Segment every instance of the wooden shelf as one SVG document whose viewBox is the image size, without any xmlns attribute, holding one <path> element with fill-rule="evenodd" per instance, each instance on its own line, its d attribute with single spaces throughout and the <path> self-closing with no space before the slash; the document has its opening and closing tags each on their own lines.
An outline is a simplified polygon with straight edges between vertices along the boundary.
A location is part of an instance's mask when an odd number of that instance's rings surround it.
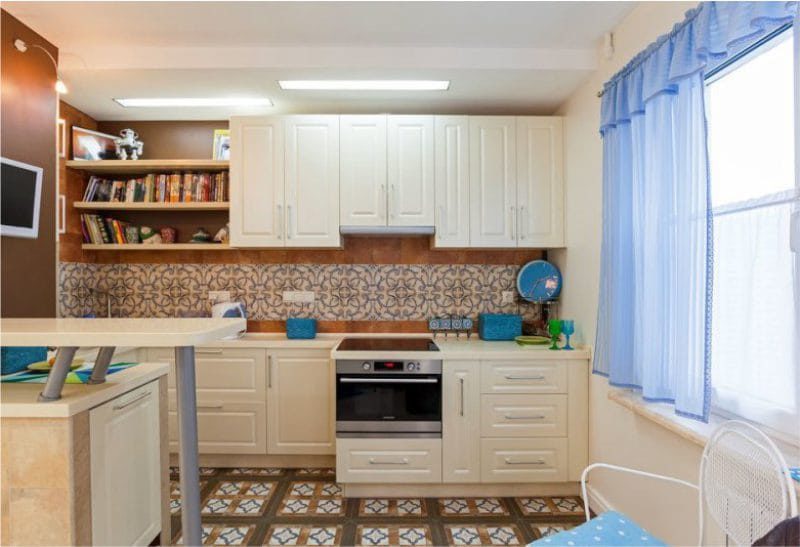
<svg viewBox="0 0 800 547">
<path fill-rule="evenodd" d="M 69 160 L 65 162 L 67 167 L 84 171 L 91 174 L 124 174 L 128 175 L 175 171 L 223 171 L 229 169 L 229 160 L 194 160 L 186 159 L 184 160 L 100 160 L 96 161 L 78 160 Z"/>
<path fill-rule="evenodd" d="M 73 203 L 73 207 L 77 209 L 90 210 L 107 210 L 130 211 L 169 211 L 173 212 L 186 211 L 224 211 L 230 208 L 229 202 L 176 202 L 172 203 L 156 202 L 90 202 L 78 201 Z"/>
<path fill-rule="evenodd" d="M 83 243 L 81 249 L 91 251 L 172 251 L 189 250 L 196 251 L 200 250 L 205 251 L 211 250 L 216 251 L 230 250 L 232 249 L 228 244 L 214 243 L 198 243 L 150 244 L 89 244 Z"/>
</svg>

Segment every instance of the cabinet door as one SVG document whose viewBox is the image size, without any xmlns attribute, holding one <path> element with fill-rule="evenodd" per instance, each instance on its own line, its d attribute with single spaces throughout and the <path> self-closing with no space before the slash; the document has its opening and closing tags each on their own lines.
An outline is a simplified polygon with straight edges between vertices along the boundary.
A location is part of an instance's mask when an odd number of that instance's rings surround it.
<svg viewBox="0 0 800 547">
<path fill-rule="evenodd" d="M 232 117 L 230 121 L 231 137 L 230 181 L 230 243 L 236 247 L 276 247 L 284 245 L 284 132 L 282 119 L 277 117 Z"/>
<path fill-rule="evenodd" d="M 515 227 L 517 198 L 516 193 L 516 150 L 515 135 L 516 121 L 514 117 L 480 116 L 470 118 L 470 228 L 470 247 L 516 247 L 517 236 Z"/>
<path fill-rule="evenodd" d="M 161 511 L 159 398 L 158 382 L 151 382 L 89 411 L 90 427 L 92 527 L 93 545 L 149 545 L 160 531 Z"/>
<path fill-rule="evenodd" d="M 465 116 L 436 116 L 435 121 L 435 202 L 436 206 L 435 247 L 469 247 L 469 118 Z"/>
<path fill-rule="evenodd" d="M 340 217 L 342 225 L 365 226 L 385 226 L 387 222 L 387 196 L 386 192 L 387 174 L 387 140 L 386 115 L 356 115 L 340 117 L 340 138 L 341 142 L 340 165 Z"/>
<path fill-rule="evenodd" d="M 520 247 L 564 247 L 564 200 L 562 144 L 562 119 L 555 117 L 518 117 L 517 122 L 517 184 L 518 206 L 518 242 Z"/>
<path fill-rule="evenodd" d="M 339 117 L 330 115 L 285 116 L 286 132 L 286 167 L 285 180 L 286 202 L 286 247 L 340 247 L 339 219 Z"/>
<path fill-rule="evenodd" d="M 434 143 L 433 116 L 388 116 L 388 173 L 389 195 L 388 204 L 390 226 L 434 226 Z"/>
<path fill-rule="evenodd" d="M 276 350 L 268 352 L 268 416 L 267 441 L 269 454 L 335 454 L 335 437 L 334 418 L 335 412 L 334 365 L 328 350 Z"/>
<path fill-rule="evenodd" d="M 443 416 L 442 447 L 443 463 L 442 476 L 443 482 L 462 483 L 479 482 L 481 473 L 480 462 L 480 363 L 476 361 L 447 361 L 443 365 Z"/>
</svg>

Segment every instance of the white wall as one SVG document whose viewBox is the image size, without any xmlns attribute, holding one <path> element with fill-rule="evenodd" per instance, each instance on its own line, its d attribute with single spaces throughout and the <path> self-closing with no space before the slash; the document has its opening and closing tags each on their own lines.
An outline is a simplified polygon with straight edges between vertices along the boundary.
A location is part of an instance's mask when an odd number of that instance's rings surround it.
<svg viewBox="0 0 800 547">
<path fill-rule="evenodd" d="M 559 114 L 565 116 L 565 134 L 566 228 L 567 248 L 549 253 L 564 275 L 565 290 L 562 296 L 561 316 L 575 319 L 580 341 L 594 345 L 598 296 L 602 193 L 602 149 L 599 135 L 600 101 L 596 94 L 607 80 L 636 54 L 682 19 L 686 11 L 697 6 L 692 2 L 641 3 L 614 31 L 615 52 L 611 60 L 603 58 L 601 45 L 598 46 L 599 69 L 560 109 Z M 607 399 L 608 387 L 605 378 L 593 375 L 590 384 L 590 462 L 602 461 L 677 476 L 696 483 L 701 448 Z M 666 485 L 645 479 L 620 477 L 605 471 L 599 471 L 591 478 L 595 492 L 612 507 L 629 515 L 658 537 L 674 545 L 697 544 L 697 496 L 683 487 Z M 725 543 L 716 531 L 706 538 L 713 543 Z"/>
</svg>

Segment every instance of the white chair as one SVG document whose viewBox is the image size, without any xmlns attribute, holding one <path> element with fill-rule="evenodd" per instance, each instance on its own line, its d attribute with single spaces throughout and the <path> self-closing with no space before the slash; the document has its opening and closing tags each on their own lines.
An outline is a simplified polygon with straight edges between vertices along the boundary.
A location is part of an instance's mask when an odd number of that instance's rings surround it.
<svg viewBox="0 0 800 547">
<path fill-rule="evenodd" d="M 797 515 L 797 503 L 794 486 L 785 460 L 773 441 L 755 427 L 742 421 L 732 420 L 720 425 L 713 433 L 705 447 L 701 458 L 698 485 L 676 478 L 603 463 L 590 464 L 582 473 L 581 484 L 587 522 L 573 529 L 535 541 L 536 545 L 664 545 L 661 541 L 650 535 L 623 514 L 612 512 L 605 513 L 591 520 L 586 485 L 588 475 L 593 469 L 602 468 L 679 484 L 698 491 L 699 544 L 703 545 L 705 525 L 704 517 L 707 512 L 732 542 L 738 545 L 751 545 L 783 520 Z"/>
</svg>

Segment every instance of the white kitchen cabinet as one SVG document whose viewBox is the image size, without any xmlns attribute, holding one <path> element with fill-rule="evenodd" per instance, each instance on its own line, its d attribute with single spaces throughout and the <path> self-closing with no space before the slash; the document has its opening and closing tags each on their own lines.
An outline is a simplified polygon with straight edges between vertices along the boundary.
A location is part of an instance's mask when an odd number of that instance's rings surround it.
<svg viewBox="0 0 800 547">
<path fill-rule="evenodd" d="M 443 423 L 442 444 L 442 482 L 461 483 L 479 482 L 481 474 L 480 463 L 480 361 L 454 361 L 446 360 L 443 364 L 443 386 L 442 419 Z"/>
<path fill-rule="evenodd" d="M 339 218 L 339 117 L 334 115 L 299 115 L 285 117 L 285 158 L 286 234 L 285 241 L 287 247 L 340 247 Z"/>
<path fill-rule="evenodd" d="M 389 195 L 388 200 L 389 226 L 434 226 L 434 116 L 388 116 L 387 131 L 388 156 L 387 161 Z"/>
<path fill-rule="evenodd" d="M 149 545 L 161 529 L 161 468 L 159 409 L 159 388 L 157 380 L 135 389 L 89 411 L 90 437 L 92 534 L 93 545 Z"/>
<path fill-rule="evenodd" d="M 442 482 L 442 439 L 412 438 L 383 438 L 379 439 L 361 438 L 339 438 L 336 442 L 336 477 L 338 482 L 347 483 L 373 483 L 377 484 L 394 483 L 406 484 L 437 483 Z"/>
<path fill-rule="evenodd" d="M 267 392 L 268 412 L 267 441 L 269 454 L 334 454 L 336 442 L 334 418 L 335 414 L 334 363 L 331 359 L 329 350 L 305 350 L 272 350 L 268 352 Z"/>
<path fill-rule="evenodd" d="M 232 117 L 230 121 L 231 141 L 230 176 L 230 244 L 235 247 L 284 247 L 285 226 L 284 163 L 284 122 L 282 117 Z"/>
<path fill-rule="evenodd" d="M 562 143 L 562 119 L 557 117 L 518 117 L 516 126 L 517 166 L 517 196 L 518 246 L 535 248 L 548 247 L 560 247 L 564 245 L 564 199 Z"/>
<path fill-rule="evenodd" d="M 469 144 L 469 118 L 465 116 L 435 116 L 435 174 L 434 178 L 436 215 L 435 228 L 435 246 L 440 248 L 451 247 L 468 247 L 470 243 Z"/>
<path fill-rule="evenodd" d="M 383 115 L 349 115 L 340 117 L 340 216 L 341 224 L 347 226 L 386 226 L 387 219 L 387 117 Z"/>
<path fill-rule="evenodd" d="M 469 118 L 470 208 L 470 247 L 502 247 L 511 248 L 517 246 L 516 216 L 517 212 L 516 141 L 516 118 L 509 116 L 478 116 Z"/>
</svg>

